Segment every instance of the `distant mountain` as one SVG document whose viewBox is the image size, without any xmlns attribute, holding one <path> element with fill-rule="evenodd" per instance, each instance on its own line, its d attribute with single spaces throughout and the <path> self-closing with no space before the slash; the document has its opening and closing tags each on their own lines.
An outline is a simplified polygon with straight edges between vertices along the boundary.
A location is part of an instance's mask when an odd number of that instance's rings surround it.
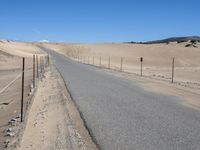
<svg viewBox="0 0 200 150">
<path fill-rule="evenodd" d="M 157 44 L 162 43 L 177 42 L 178 43 L 190 41 L 196 41 L 200 42 L 200 36 L 189 36 L 187 37 L 173 37 L 161 40 L 150 41 L 146 42 L 130 42 L 128 43 L 132 43 L 147 44 Z"/>
</svg>

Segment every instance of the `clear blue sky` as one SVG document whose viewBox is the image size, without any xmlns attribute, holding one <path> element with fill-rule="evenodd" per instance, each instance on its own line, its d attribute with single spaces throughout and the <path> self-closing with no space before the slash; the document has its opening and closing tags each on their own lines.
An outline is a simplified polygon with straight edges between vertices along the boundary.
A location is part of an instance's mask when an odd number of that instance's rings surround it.
<svg viewBox="0 0 200 150">
<path fill-rule="evenodd" d="M 0 0 L 0 38 L 27 41 L 34 41 L 45 40 L 62 42 L 85 42 L 89 43 L 100 42 L 113 42 L 136 41 L 145 41 L 170 37 L 175 36 L 179 36 L 200 35 L 200 0 L 120 0 Z"/>
</svg>

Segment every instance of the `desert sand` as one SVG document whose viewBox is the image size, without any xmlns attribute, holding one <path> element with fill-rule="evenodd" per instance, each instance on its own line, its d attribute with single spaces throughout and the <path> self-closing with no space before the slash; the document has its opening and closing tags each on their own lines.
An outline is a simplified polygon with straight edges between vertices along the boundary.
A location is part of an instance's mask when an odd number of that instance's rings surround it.
<svg viewBox="0 0 200 150">
<path fill-rule="evenodd" d="M 24 111 L 27 107 L 26 106 L 27 103 L 31 98 L 30 94 L 29 96 L 30 88 L 32 81 L 32 57 L 33 53 L 43 53 L 37 49 L 38 48 L 32 45 L 33 44 L 28 44 L 9 41 L 5 40 L 1 40 L 0 43 L 0 121 L 0 150 L 1 148 L 2 150 L 5 145 L 4 141 L 12 139 L 14 137 L 4 136 L 7 135 L 6 130 L 11 127 L 11 125 L 7 123 L 13 118 L 19 115 L 20 113 L 21 91 L 21 79 L 22 61 L 22 57 L 26 57 L 25 60 L 25 83 L 24 104 L 25 106 Z M 17 129 L 16 132 L 17 134 Z"/>
<path fill-rule="evenodd" d="M 14 83 L 2 93 L 0 95 L 0 140 L 1 150 L 5 145 L 5 140 L 9 139 L 14 140 L 18 149 L 36 149 L 40 148 L 44 149 L 59 148 L 90 149 L 96 148 L 91 139 L 81 120 L 79 113 L 73 103 L 64 86 L 61 78 L 53 66 L 47 71 L 43 80 L 37 80 L 38 91 L 35 93 L 35 97 L 28 95 L 30 91 L 30 87 L 32 83 L 32 55 L 35 54 L 42 56 L 47 55 L 36 46 L 39 45 L 52 49 L 76 61 L 97 66 L 102 68 L 108 68 L 108 60 L 110 56 L 110 68 L 113 70 L 107 70 L 115 75 L 137 81 L 147 90 L 165 94 L 179 96 L 187 100 L 183 104 L 196 109 L 200 109 L 200 104 L 199 100 L 200 94 L 200 44 L 197 44 L 197 48 L 191 47 L 185 47 L 186 42 L 177 44 L 175 42 L 167 44 L 139 44 L 117 43 L 93 44 L 75 44 L 53 43 L 32 43 L 16 42 L 1 40 L 0 45 L 0 91 L 11 82 L 16 79 Z M 20 111 L 21 85 L 21 77 L 20 79 L 22 61 L 22 57 L 26 57 L 25 90 L 25 104 L 32 99 L 32 107 L 30 107 L 29 117 L 27 117 L 27 127 L 26 123 L 13 138 L 5 136 L 5 130 L 11 127 L 7 122 L 12 118 L 18 116 Z M 172 57 L 175 57 L 175 83 L 171 84 Z M 140 57 L 144 57 L 143 68 L 143 78 L 140 77 Z M 123 72 L 120 72 L 120 66 L 121 56 L 123 59 Z M 16 138 L 19 134 L 21 138 L 21 142 Z M 52 141 L 56 141 L 54 145 Z M 93 63 L 94 56 L 94 65 Z M 101 65 L 100 63 L 101 56 Z"/>
<path fill-rule="evenodd" d="M 95 145 L 92 141 L 90 136 L 84 125 L 79 113 L 70 97 L 62 79 L 54 67 L 48 68 L 45 75 L 40 74 L 40 78 L 36 80 L 36 89 L 32 88 L 33 73 L 32 68 L 32 61 L 33 54 L 37 54 L 39 56 L 45 56 L 46 54 L 37 47 L 37 45 L 30 43 L 14 42 L 5 40 L 1 40 L 0 43 L 0 149 L 57 149 L 96 149 Z M 25 117 L 23 123 L 20 123 L 21 86 L 22 57 L 25 57 L 25 80 L 24 103 L 24 113 Z M 12 124 L 8 123 L 12 120 L 16 120 Z"/>
</svg>

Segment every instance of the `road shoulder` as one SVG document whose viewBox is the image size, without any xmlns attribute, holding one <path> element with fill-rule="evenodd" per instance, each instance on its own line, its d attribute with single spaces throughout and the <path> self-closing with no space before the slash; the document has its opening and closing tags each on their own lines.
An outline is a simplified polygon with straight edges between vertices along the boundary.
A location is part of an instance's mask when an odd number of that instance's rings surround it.
<svg viewBox="0 0 200 150">
<path fill-rule="evenodd" d="M 44 79 L 39 83 L 38 90 L 35 96 L 34 101 L 30 110 L 27 123 L 26 128 L 24 132 L 20 146 L 17 148 L 18 150 L 33 149 L 53 150 L 62 149 L 72 149 L 76 150 L 87 149 L 97 149 L 84 125 L 83 121 L 82 121 L 79 113 L 71 99 L 70 95 L 67 91 L 63 81 L 60 75 L 54 66 L 50 66 L 49 70 L 45 74 Z"/>
</svg>

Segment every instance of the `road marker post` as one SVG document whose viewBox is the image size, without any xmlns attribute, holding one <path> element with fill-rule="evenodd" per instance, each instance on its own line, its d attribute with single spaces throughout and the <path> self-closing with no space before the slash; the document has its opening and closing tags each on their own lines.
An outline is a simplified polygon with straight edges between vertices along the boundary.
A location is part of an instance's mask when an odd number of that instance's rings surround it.
<svg viewBox="0 0 200 150">
<path fill-rule="evenodd" d="M 23 122 L 23 110 L 24 96 L 24 77 L 25 63 L 25 59 L 23 56 L 22 65 L 22 84 L 21 97 L 21 122 Z"/>
<path fill-rule="evenodd" d="M 90 63 L 89 56 L 88 57 L 88 65 Z"/>
<path fill-rule="evenodd" d="M 93 57 L 93 66 L 94 64 L 94 55 Z"/>
<path fill-rule="evenodd" d="M 173 56 L 172 63 L 172 81 L 170 82 L 174 83 L 174 68 L 175 58 Z"/>
<path fill-rule="evenodd" d="M 141 77 L 143 74 L 142 75 L 143 71 L 142 73 L 143 69 L 142 71 L 143 67 L 142 69 L 143 66 L 143 57 L 140 58 L 141 66 Z"/>
</svg>

